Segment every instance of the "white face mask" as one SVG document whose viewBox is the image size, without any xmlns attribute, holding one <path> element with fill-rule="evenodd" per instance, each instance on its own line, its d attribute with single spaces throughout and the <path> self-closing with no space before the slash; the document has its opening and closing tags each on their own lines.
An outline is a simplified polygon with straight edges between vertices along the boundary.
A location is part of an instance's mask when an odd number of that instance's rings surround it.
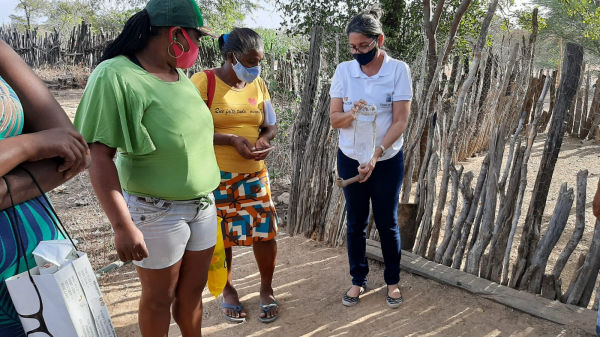
<svg viewBox="0 0 600 337">
<path fill-rule="evenodd" d="M 233 69 L 236 74 L 238 79 L 249 84 L 253 82 L 261 73 L 261 67 L 257 66 L 250 68 L 245 67 L 239 62 L 234 53 L 233 57 L 237 63 L 233 67 Z"/>
</svg>

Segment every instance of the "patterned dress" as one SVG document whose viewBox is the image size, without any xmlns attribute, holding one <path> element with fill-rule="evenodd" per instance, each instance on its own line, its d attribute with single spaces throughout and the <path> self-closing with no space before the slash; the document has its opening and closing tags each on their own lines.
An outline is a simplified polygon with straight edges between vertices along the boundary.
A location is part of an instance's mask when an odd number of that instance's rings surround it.
<svg viewBox="0 0 600 337">
<path fill-rule="evenodd" d="M 248 160 L 239 155 L 234 147 L 217 145 L 214 150 L 221 173 L 221 183 L 214 193 L 218 216 L 223 219 L 221 225 L 225 228 L 224 244 L 225 248 L 236 246 L 249 246 L 256 242 L 272 240 L 276 237 L 277 229 L 277 214 L 271 198 L 271 193 L 267 168 L 264 161 Z M 270 101 L 270 95 L 263 79 L 259 77 L 242 89 L 232 88 L 215 75 L 213 85 L 214 93 L 210 108 L 216 133 L 232 134 L 246 139 L 251 143 L 255 145 L 259 137 L 259 128 L 263 125 L 265 104 Z M 191 81 L 195 84 L 203 99 L 208 104 L 209 86 L 207 73 L 201 72 L 192 76 Z"/>
<path fill-rule="evenodd" d="M 276 213 L 275 207 L 272 201 L 267 168 L 259 172 L 248 174 L 240 174 L 221 171 L 221 183 L 218 189 L 214 192 L 218 215 L 222 220 L 221 224 L 226 228 L 224 243 L 225 248 L 236 246 L 249 246 L 258 241 L 266 241 L 275 238 L 277 230 Z"/>
<path fill-rule="evenodd" d="M 26 267 L 22 256 L 17 251 L 17 242 L 11 226 L 12 209 L 0 210 L 0 248 L 2 255 L 0 259 L 0 336 L 6 336 L 17 337 L 26 336 L 5 284 L 5 279 L 25 271 Z M 15 206 L 21 234 L 27 251 L 28 264 L 35 267 L 35 262 L 31 253 L 40 241 L 62 238 L 53 223 L 53 219 L 49 218 L 43 207 L 48 206 L 42 198 L 35 198 Z M 23 128 L 23 110 L 17 95 L 0 76 L 0 142 L 4 139 L 20 135 Z M 0 179 L 0 183 L 5 183 Z"/>
</svg>

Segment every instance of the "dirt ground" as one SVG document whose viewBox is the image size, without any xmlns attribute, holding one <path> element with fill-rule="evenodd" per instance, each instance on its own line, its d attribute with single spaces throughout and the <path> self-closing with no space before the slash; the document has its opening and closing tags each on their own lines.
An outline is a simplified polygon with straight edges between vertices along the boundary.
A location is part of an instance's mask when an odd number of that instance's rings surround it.
<svg viewBox="0 0 600 337">
<path fill-rule="evenodd" d="M 385 287 L 381 265 L 372 262 L 368 290 L 357 307 L 347 308 L 341 304 L 341 297 L 350 284 L 345 248 L 331 248 L 301 237 L 289 237 L 282 228 L 278 236 L 278 260 L 274 282 L 275 294 L 280 304 L 280 318 L 269 326 L 258 322 L 259 273 L 250 247 L 236 249 L 234 254 L 234 281 L 249 316 L 248 323 L 237 325 L 228 323 L 223 319 L 217 300 L 205 290 L 204 299 L 205 308 L 202 335 L 213 336 L 400 336 L 588 336 L 583 327 L 557 325 L 511 309 L 458 289 L 403 272 L 400 285 L 406 302 L 396 311 L 385 305 Z M 86 172 L 50 193 L 60 215 L 74 237 L 82 241 L 81 248 L 89 254 L 96 269 L 118 259 L 113 248 L 110 226 L 92 191 Z M 575 255 L 587 250 L 592 230 L 591 202 L 600 167 L 600 152 L 597 144 L 568 139 L 564 143 L 545 214 L 551 214 L 560 185 L 564 180 L 574 187 L 576 173 L 581 168 L 588 168 L 591 174 L 588 190 L 588 226 Z M 134 268 L 130 265 L 105 275 L 100 280 L 118 335 L 128 337 L 140 336 L 137 324 L 137 309 L 141 289 Z M 68 114 L 73 118 L 82 90 L 69 90 L 55 93 Z M 533 185 L 543 146 L 541 136 L 536 143 L 530 166 L 529 186 Z M 574 219 L 573 214 L 567 228 L 548 264 L 551 267 L 573 231 Z M 465 173 L 472 169 L 476 176 L 483 157 L 470 159 L 465 164 Z M 280 186 L 273 186 L 274 199 L 286 189 Z M 180 336 L 177 326 L 172 322 L 170 336 Z M 573 260 L 567 266 L 564 275 L 570 275 Z M 283 218 L 284 205 L 278 205 L 279 216 Z"/>
<path fill-rule="evenodd" d="M 226 322 L 222 317 L 218 301 L 205 290 L 203 336 L 405 336 L 586 336 L 585 332 L 579 327 L 562 326 L 538 319 L 457 289 L 448 287 L 426 279 L 402 272 L 401 285 L 405 302 L 398 310 L 390 309 L 385 303 L 386 290 L 381 267 L 372 262 L 368 290 L 356 307 L 346 308 L 341 303 L 341 298 L 350 283 L 345 248 L 329 248 L 313 241 L 280 233 L 278 237 L 279 250 L 274 282 L 275 293 L 280 305 L 280 319 L 269 325 L 258 322 L 258 293 L 260 280 L 251 248 L 237 249 L 234 254 L 234 281 L 249 317 L 247 323 L 237 325 Z M 137 324 L 137 307 L 140 294 L 139 284 L 134 269 L 130 267 L 103 279 L 103 290 L 119 336 L 140 336 Z M 171 326 L 170 336 L 181 336 L 174 322 Z"/>
</svg>

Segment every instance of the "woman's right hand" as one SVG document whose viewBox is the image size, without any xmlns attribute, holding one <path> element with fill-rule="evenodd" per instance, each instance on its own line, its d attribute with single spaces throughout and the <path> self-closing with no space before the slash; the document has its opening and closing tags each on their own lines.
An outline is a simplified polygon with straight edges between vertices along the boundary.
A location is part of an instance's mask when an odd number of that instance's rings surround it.
<svg viewBox="0 0 600 337">
<path fill-rule="evenodd" d="M 360 109 L 368 104 L 365 100 L 362 99 L 353 103 L 354 104 L 353 108 L 348 111 L 351 113 L 352 113 L 353 117 L 356 118 L 356 113 L 361 110 Z"/>
<path fill-rule="evenodd" d="M 43 131 L 22 135 L 28 139 L 24 144 L 25 151 L 28 151 L 28 161 L 36 161 L 58 157 L 62 158 L 64 161 L 58 168 L 58 172 L 64 172 L 65 177 L 69 179 L 79 173 L 84 171 L 89 158 L 85 158 L 90 154 L 88 146 L 82 135 L 74 130 L 66 128 L 53 128 Z"/>
<path fill-rule="evenodd" d="M 231 144 L 241 156 L 245 159 L 250 160 L 254 160 L 256 156 L 256 155 L 251 152 L 257 151 L 256 150 L 256 149 L 246 138 L 238 136 L 236 136 L 231 138 Z"/>
<path fill-rule="evenodd" d="M 114 229 L 115 237 L 115 247 L 119 258 L 122 262 L 133 261 L 139 261 L 149 256 L 148 250 L 147 250 L 142 232 L 132 223 L 131 224 L 122 226 Z"/>
</svg>

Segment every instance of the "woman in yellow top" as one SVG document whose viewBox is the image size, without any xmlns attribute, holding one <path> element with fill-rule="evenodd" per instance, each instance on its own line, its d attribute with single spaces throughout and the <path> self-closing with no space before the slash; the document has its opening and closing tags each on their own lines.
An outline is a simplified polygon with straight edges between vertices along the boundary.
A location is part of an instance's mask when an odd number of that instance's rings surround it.
<svg viewBox="0 0 600 337">
<path fill-rule="evenodd" d="M 244 322 L 246 315 L 243 311 L 237 292 L 232 283 L 232 246 L 252 246 L 261 276 L 259 322 L 268 323 L 277 319 L 278 304 L 273 294 L 272 281 L 276 261 L 277 247 L 275 239 L 277 226 L 275 209 L 272 203 L 267 171 L 264 161 L 271 148 L 270 141 L 276 136 L 275 116 L 266 86 L 260 75 L 260 61 L 264 58 L 263 42 L 260 36 L 251 29 L 237 28 L 219 38 L 219 46 L 224 62 L 222 67 L 196 74 L 192 78 L 192 82 L 196 85 L 211 111 L 215 129 L 214 141 L 217 160 L 221 173 L 221 182 L 215 194 L 218 215 L 223 219 L 224 239 L 228 270 L 228 281 L 223 292 L 222 306 L 225 319 L 235 322 Z"/>
</svg>

